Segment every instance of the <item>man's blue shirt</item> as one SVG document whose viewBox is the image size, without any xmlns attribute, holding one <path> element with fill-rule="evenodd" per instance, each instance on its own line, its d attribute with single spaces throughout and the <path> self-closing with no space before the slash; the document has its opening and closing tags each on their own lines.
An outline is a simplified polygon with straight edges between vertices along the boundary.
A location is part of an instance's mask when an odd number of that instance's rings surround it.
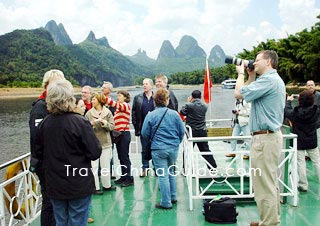
<svg viewBox="0 0 320 226">
<path fill-rule="evenodd" d="M 243 86 L 240 90 L 241 93 L 246 102 L 251 102 L 252 108 L 250 118 L 250 128 L 251 132 L 262 130 L 278 131 L 282 125 L 283 121 L 284 113 L 286 92 L 285 85 L 283 81 L 275 69 L 274 69 L 267 72 L 259 77 L 255 81 L 251 83 L 247 86 Z"/>
</svg>

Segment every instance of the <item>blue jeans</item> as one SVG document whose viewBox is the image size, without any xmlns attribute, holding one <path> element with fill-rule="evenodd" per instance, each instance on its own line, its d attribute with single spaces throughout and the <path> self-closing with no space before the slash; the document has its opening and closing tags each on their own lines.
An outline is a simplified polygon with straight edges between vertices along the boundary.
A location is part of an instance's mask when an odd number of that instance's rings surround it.
<svg viewBox="0 0 320 226">
<path fill-rule="evenodd" d="M 147 140 L 146 142 L 143 138 L 142 140 L 142 136 L 140 136 L 141 145 L 142 149 L 141 155 L 142 161 L 142 169 L 148 169 L 149 167 L 149 161 L 144 159 L 146 151 L 145 148 L 147 145 Z"/>
<path fill-rule="evenodd" d="M 235 123 L 232 134 L 232 136 L 240 136 L 241 132 L 242 132 L 244 136 L 250 136 L 250 129 L 248 124 L 241 127 L 238 123 Z M 231 141 L 231 151 L 236 151 L 237 141 L 238 140 L 235 140 Z M 250 144 L 249 146 L 248 141 L 245 141 L 246 146 L 246 150 L 250 150 Z"/>
<path fill-rule="evenodd" d="M 52 199 L 51 198 L 52 207 L 53 205 L 54 214 L 56 222 L 56 226 L 86 226 L 88 218 L 90 205 L 91 201 L 91 195 L 90 195 L 83 198 L 66 200 Z"/>
<path fill-rule="evenodd" d="M 176 186 L 176 178 L 174 170 L 174 165 L 176 162 L 178 154 L 178 148 L 173 148 L 169 149 L 160 149 L 152 150 L 152 156 L 153 162 L 155 166 L 158 177 L 160 191 L 161 193 L 161 198 L 160 205 L 164 207 L 171 207 L 172 205 L 171 200 L 176 200 L 177 193 Z"/>
</svg>

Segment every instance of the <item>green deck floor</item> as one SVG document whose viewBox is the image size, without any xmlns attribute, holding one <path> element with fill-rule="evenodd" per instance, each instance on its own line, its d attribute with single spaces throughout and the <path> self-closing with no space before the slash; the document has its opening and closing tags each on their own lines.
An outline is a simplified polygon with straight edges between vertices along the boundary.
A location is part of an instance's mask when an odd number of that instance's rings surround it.
<svg viewBox="0 0 320 226">
<path fill-rule="evenodd" d="M 144 178 L 135 177 L 135 182 L 134 186 L 123 188 L 117 186 L 116 191 L 111 191 L 105 192 L 102 196 L 94 195 L 92 199 L 92 205 L 90 217 L 94 218 L 95 222 L 88 225 L 97 226 L 101 226 L 105 225 L 112 226 L 171 226 L 177 225 L 186 226 L 218 225 L 206 222 L 202 213 L 202 200 L 195 200 L 193 212 L 189 210 L 188 191 L 186 181 L 184 176 L 180 175 L 177 178 L 178 203 L 174 205 L 172 210 L 160 210 L 155 208 L 155 204 L 159 202 L 160 196 L 158 185 L 157 177 L 151 176 Z M 281 226 L 312 226 L 319 225 L 320 219 L 320 189 L 315 172 L 310 161 L 308 163 L 308 179 L 310 184 L 308 192 L 299 194 L 299 206 L 295 207 L 285 204 L 281 204 Z M 254 202 L 241 202 L 237 201 L 238 221 L 236 224 L 226 224 L 231 225 L 247 226 L 251 221 L 259 219 L 258 215 L 257 208 Z M 139 165 L 140 159 L 140 154 L 132 154 L 131 158 L 133 165 Z M 39 218 L 32 225 L 34 226 L 39 225 Z"/>
</svg>

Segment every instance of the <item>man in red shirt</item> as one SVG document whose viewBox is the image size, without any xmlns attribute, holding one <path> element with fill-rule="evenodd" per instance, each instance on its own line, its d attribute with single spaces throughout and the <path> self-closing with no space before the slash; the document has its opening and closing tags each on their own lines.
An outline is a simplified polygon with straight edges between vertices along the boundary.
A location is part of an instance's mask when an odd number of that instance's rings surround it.
<svg viewBox="0 0 320 226">
<path fill-rule="evenodd" d="M 83 86 L 82 89 L 81 93 L 82 97 L 81 97 L 84 102 L 84 103 L 86 107 L 85 113 L 92 108 L 91 97 L 92 99 L 92 87 L 90 86 Z"/>
</svg>

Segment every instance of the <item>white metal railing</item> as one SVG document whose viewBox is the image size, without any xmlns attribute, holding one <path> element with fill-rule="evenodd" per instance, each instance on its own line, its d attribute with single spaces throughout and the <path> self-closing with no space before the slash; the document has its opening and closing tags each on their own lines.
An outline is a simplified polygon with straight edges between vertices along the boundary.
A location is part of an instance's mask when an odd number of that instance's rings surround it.
<svg viewBox="0 0 320 226">
<path fill-rule="evenodd" d="M 16 166 L 19 171 L 9 179 L 0 183 L 0 218 L 1 226 L 24 225 L 28 225 L 41 214 L 41 191 L 40 185 L 38 179 L 35 174 L 29 171 L 30 161 L 30 152 L 19 157 L 0 165 L 0 170 L 5 171 L 8 173 L 9 167 Z M 140 138 L 135 136 L 134 135 L 134 130 L 132 127 L 130 130 L 132 139 L 129 148 L 129 154 L 137 154 L 140 146 Z M 14 188 L 14 193 L 10 192 Z"/>
<path fill-rule="evenodd" d="M 216 169 L 211 166 L 209 171 L 206 166 L 209 163 L 201 156 L 206 155 L 212 155 L 212 152 L 204 152 L 194 151 L 193 144 L 195 142 L 209 142 L 209 144 L 216 142 L 239 140 L 251 140 L 252 136 L 234 136 L 212 137 L 193 137 L 191 128 L 187 126 L 186 136 L 183 141 L 183 156 L 184 174 L 186 177 L 189 194 L 189 207 L 191 211 L 193 208 L 193 200 L 198 199 L 213 199 L 217 195 L 207 194 L 206 193 L 212 185 L 219 183 L 224 183 L 225 186 L 232 190 L 233 194 L 227 196 L 233 198 L 254 198 L 254 193 L 252 187 L 252 179 L 251 175 L 252 171 L 250 158 L 248 164 L 245 163 L 242 157 L 249 154 L 250 150 L 241 150 L 235 151 L 236 157 L 234 158 L 224 166 Z M 296 206 L 298 205 L 297 179 L 297 135 L 293 134 L 283 134 L 284 143 L 284 147 L 281 152 L 281 160 L 278 167 L 278 179 L 280 190 L 280 195 L 284 200 L 285 196 L 290 198 L 288 201 L 291 205 Z M 200 188 L 200 180 L 203 178 L 207 178 L 212 181 L 204 187 Z M 231 180 L 236 178 L 240 184 L 239 188 L 234 187 L 230 181 Z M 214 150 L 215 156 L 222 152 L 227 152 L 221 148 Z M 285 145 L 287 140 L 293 140 L 293 145 L 286 148 Z M 241 169 L 241 175 L 239 172 L 231 174 L 231 172 Z M 245 183 L 250 183 L 246 185 L 249 189 L 245 192 Z M 236 162 L 238 162 L 237 169 L 233 168 Z M 211 120 L 211 125 L 216 125 L 215 121 Z M 221 121 L 231 121 L 229 120 L 218 120 Z M 200 167 L 200 165 L 206 165 L 204 167 Z M 229 171 L 229 169 L 234 169 L 234 171 Z"/>
<path fill-rule="evenodd" d="M 29 164 L 30 154 L 28 153 L 10 161 L 0 165 L 0 170 L 6 170 L 6 175 L 10 177 L 8 178 L 0 184 L 0 214 L 1 226 L 9 225 L 8 226 L 20 224 L 18 225 L 27 225 L 33 221 L 34 219 L 38 217 L 40 213 L 41 199 L 40 187 L 39 182 L 35 175 L 28 170 L 30 165 Z"/>
</svg>

